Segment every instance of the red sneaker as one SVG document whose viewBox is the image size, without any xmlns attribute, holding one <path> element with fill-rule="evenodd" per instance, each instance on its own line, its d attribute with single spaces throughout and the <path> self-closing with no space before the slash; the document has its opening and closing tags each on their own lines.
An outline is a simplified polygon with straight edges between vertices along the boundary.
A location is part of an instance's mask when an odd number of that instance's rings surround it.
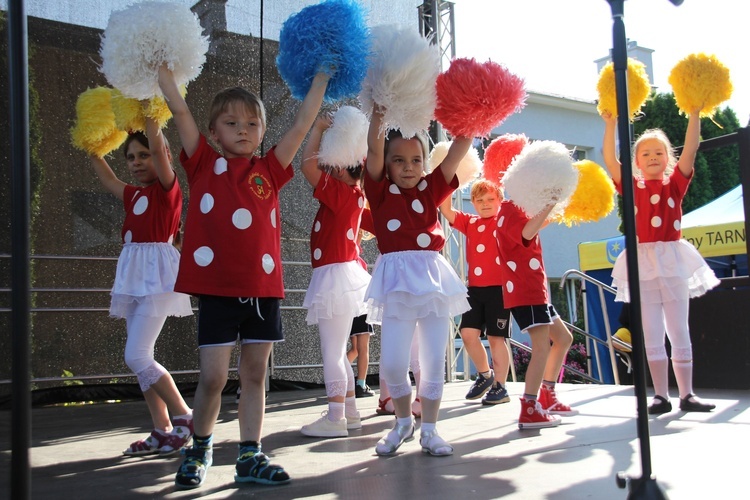
<svg viewBox="0 0 750 500">
<path fill-rule="evenodd" d="M 561 417 L 554 415 L 550 415 L 547 411 L 543 409 L 538 401 L 534 400 L 527 400 L 521 397 L 521 412 L 519 418 L 518 425 L 519 429 L 532 429 L 552 427 L 558 426 L 561 422 Z"/>
<path fill-rule="evenodd" d="M 543 383 L 540 389 L 539 401 L 543 409 L 544 409 L 549 413 L 553 415 L 570 416 L 574 416 L 578 414 L 578 410 L 573 409 L 569 406 L 563 403 L 558 400 L 554 389 L 550 389 L 546 386 Z"/>
</svg>

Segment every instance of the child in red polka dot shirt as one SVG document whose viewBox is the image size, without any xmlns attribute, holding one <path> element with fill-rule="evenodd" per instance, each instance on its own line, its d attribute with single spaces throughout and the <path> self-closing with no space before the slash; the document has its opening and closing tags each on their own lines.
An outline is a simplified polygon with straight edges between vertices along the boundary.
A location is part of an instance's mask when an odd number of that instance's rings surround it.
<svg viewBox="0 0 750 500">
<path fill-rule="evenodd" d="M 266 131 L 265 108 L 258 97 L 239 87 L 225 89 L 215 96 L 209 110 L 208 132 L 220 152 L 211 147 L 200 131 L 169 69 L 162 65 L 159 71 L 159 84 L 174 118 L 183 147 L 180 160 L 187 173 L 190 195 L 180 269 L 175 289 L 199 297 L 198 335 L 201 371 L 194 401 L 194 445 L 188 451 L 175 479 L 176 486 L 182 490 L 201 486 L 212 461 L 212 432 L 221 407 L 221 392 L 227 380 L 230 357 L 237 340 L 241 338 L 241 361 L 239 369 L 242 391 L 239 406 L 240 441 L 234 481 L 275 485 L 289 482 L 289 476 L 282 467 L 272 464 L 261 450 L 261 435 L 265 406 L 266 369 L 273 342 L 282 341 L 280 301 L 284 296 L 281 266 L 280 237 L 279 191 L 293 176 L 292 161 L 318 114 L 330 76 L 321 72 L 315 76 L 290 128 L 276 145 L 263 156 L 255 156 Z"/>
<path fill-rule="evenodd" d="M 715 405 L 701 401 L 693 394 L 692 379 L 693 364 L 692 349 L 688 325 L 689 298 L 701 296 L 720 282 L 695 248 L 681 237 L 682 202 L 693 176 L 695 159 L 700 141 L 700 118 L 698 109 L 689 114 L 683 149 L 679 161 L 675 158 L 670 141 L 661 129 L 646 130 L 633 145 L 634 171 L 634 198 L 638 242 L 637 246 L 644 345 L 655 394 L 648 414 L 662 414 L 672 410 L 668 392 L 668 361 L 665 345 L 665 331 L 670 341 L 672 365 L 679 392 L 681 410 L 704 412 L 713 410 Z M 622 194 L 621 166 L 615 152 L 616 119 L 607 113 L 603 116 L 605 123 L 603 150 L 605 163 L 618 191 Z M 616 301 L 630 302 L 627 277 L 626 252 L 622 251 L 612 271 L 613 284 L 617 289 Z"/>
<path fill-rule="evenodd" d="M 328 406 L 328 411 L 319 419 L 302 427 L 302 434 L 315 437 L 347 437 L 348 431 L 361 428 L 361 419 L 356 407 L 354 373 L 347 357 L 347 342 L 354 318 L 366 313 L 364 297 L 370 278 L 360 258 L 360 248 L 357 240 L 366 199 L 360 187 L 364 156 L 360 164 L 345 168 L 331 168 L 318 163 L 318 155 L 323 134 L 332 124 L 332 119 L 328 114 L 317 118 L 303 151 L 302 173 L 314 189 L 313 196 L 321 203 L 314 220 L 310 238 L 311 258 L 313 273 L 303 304 L 308 309 L 307 323 L 318 325 Z M 354 150 L 357 145 L 348 145 Z M 366 146 L 362 140 L 362 149 Z"/>
<path fill-rule="evenodd" d="M 450 196 L 440 206 L 441 212 L 454 229 L 466 235 L 466 259 L 468 266 L 468 291 L 471 310 L 462 315 L 460 331 L 464 347 L 478 371 L 477 378 L 467 394 L 466 399 L 475 400 L 484 397 L 482 404 L 489 405 L 505 403 L 511 401 L 504 386 L 509 369 L 510 361 L 506 340 L 510 335 L 510 311 L 503 306 L 501 267 L 496 238 L 497 216 L 503 196 L 498 185 L 485 178 L 474 181 L 471 187 L 471 201 L 477 214 L 465 213 L 452 208 Z M 489 341 L 493 369 L 490 369 L 488 358 L 480 337 L 485 333 Z"/>
<path fill-rule="evenodd" d="M 423 452 L 438 456 L 451 455 L 454 449 L 437 434 L 436 425 L 444 382 L 445 356 L 451 318 L 469 309 L 465 287 L 450 265 L 439 253 L 446 240 L 438 220 L 438 206 L 459 186 L 455 173 L 459 163 L 471 146 L 472 138 L 455 137 L 442 164 L 429 174 L 424 175 L 424 162 L 427 155 L 426 141 L 422 135 L 405 139 L 397 129 L 384 134 L 383 109 L 374 105 L 369 129 L 365 182 L 365 192 L 371 208 L 381 256 L 376 263 L 366 297 L 368 304 L 368 321 L 382 324 L 381 335 L 381 373 L 388 386 L 397 419 L 395 427 L 376 444 L 376 454 L 383 456 L 393 455 L 404 442 L 413 439 L 414 425 L 411 409 L 412 388 L 408 375 L 410 346 L 418 323 L 419 361 L 421 376 L 418 395 L 422 404 L 421 446 Z"/>
</svg>

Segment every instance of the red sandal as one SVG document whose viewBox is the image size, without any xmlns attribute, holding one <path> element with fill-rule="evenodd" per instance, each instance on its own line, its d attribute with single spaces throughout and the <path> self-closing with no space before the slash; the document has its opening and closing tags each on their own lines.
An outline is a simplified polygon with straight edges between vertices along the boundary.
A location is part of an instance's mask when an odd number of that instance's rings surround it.
<svg viewBox="0 0 750 500">
<path fill-rule="evenodd" d="M 159 452 L 160 456 L 168 456 L 176 453 L 188 444 L 192 438 L 193 432 L 193 424 L 192 415 L 188 418 L 174 418 L 172 430 L 161 447 Z"/>
<path fill-rule="evenodd" d="M 386 407 L 386 406 L 391 399 L 392 398 L 388 397 L 384 400 L 379 399 L 378 402 L 378 408 L 375 410 L 377 414 L 382 415 L 395 415 L 395 411 L 394 410 L 390 410 L 390 412 Z"/>
<path fill-rule="evenodd" d="M 125 456 L 140 456 L 151 455 L 160 453 L 162 446 L 166 443 L 169 436 L 155 429 L 151 433 L 146 439 L 139 440 L 132 443 L 129 448 L 122 452 Z M 151 444 L 155 442 L 155 446 Z"/>
</svg>

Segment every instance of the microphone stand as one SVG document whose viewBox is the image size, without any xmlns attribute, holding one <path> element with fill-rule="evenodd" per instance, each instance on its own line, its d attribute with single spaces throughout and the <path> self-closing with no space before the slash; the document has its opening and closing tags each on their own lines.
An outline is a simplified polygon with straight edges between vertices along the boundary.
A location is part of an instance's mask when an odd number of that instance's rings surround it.
<svg viewBox="0 0 750 500">
<path fill-rule="evenodd" d="M 637 245 L 635 222 L 632 168 L 630 147 L 632 141 L 629 117 L 627 82 L 627 43 L 624 24 L 624 0 L 607 0 L 611 7 L 613 23 L 613 51 L 612 55 L 615 78 L 621 170 L 623 206 L 623 221 L 625 229 L 626 255 L 630 296 L 630 311 L 629 315 L 632 338 L 634 388 L 637 401 L 637 428 L 640 447 L 642 477 L 629 477 L 623 472 L 619 472 L 616 477 L 617 485 L 621 488 L 629 487 L 628 499 L 667 499 L 652 473 L 646 394 L 645 352 L 643 339 Z M 682 0 L 671 0 L 676 4 Z"/>
</svg>

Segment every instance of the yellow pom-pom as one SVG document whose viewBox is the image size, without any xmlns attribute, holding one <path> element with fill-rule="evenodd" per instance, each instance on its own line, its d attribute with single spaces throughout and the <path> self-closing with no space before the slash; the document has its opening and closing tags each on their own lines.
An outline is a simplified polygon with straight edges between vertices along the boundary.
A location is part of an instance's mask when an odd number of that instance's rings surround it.
<svg viewBox="0 0 750 500">
<path fill-rule="evenodd" d="M 573 164 L 579 171 L 579 182 L 566 208 L 559 218 L 559 222 L 565 223 L 568 227 L 584 222 L 594 222 L 608 215 L 614 207 L 614 196 L 615 188 L 609 176 L 602 167 L 590 160 L 582 160 Z"/>
<path fill-rule="evenodd" d="M 88 89 L 79 96 L 76 105 L 76 111 L 77 117 L 75 126 L 71 130 L 72 143 L 75 147 L 95 156 L 102 157 L 120 146 L 126 139 L 127 133 L 117 128 L 111 102 L 112 98 L 112 89 L 104 87 L 97 87 L 93 89 Z"/>
<path fill-rule="evenodd" d="M 145 123 L 146 117 L 152 118 L 157 124 L 159 128 L 163 128 L 172 116 L 170 111 L 164 98 L 160 96 L 153 97 L 147 101 L 145 105 L 135 99 L 124 96 L 119 90 L 114 88 L 112 98 L 112 105 L 115 115 L 115 121 L 118 128 L 132 132 L 135 131 L 145 131 Z M 179 90 L 183 97 L 186 95 L 186 88 L 182 85 Z"/>
<path fill-rule="evenodd" d="M 668 81 L 672 88 L 678 108 L 685 114 L 699 109 L 701 117 L 712 117 L 719 105 L 726 101 L 732 96 L 733 89 L 728 68 L 721 63 L 715 55 L 698 54 L 691 54 L 676 64 L 669 75 Z"/>
<path fill-rule="evenodd" d="M 613 336 L 621 341 L 632 345 L 632 338 L 631 333 L 628 329 L 624 327 L 617 330 Z M 615 343 L 614 345 L 615 349 L 625 352 L 631 352 L 631 349 L 619 345 Z"/>
<path fill-rule="evenodd" d="M 627 65 L 627 75 L 629 116 L 630 122 L 638 114 L 651 92 L 651 88 L 644 64 L 632 58 L 628 58 Z M 597 85 L 599 100 L 597 107 L 599 114 L 609 113 L 614 117 L 618 117 L 614 67 L 611 61 L 602 68 Z"/>
</svg>

